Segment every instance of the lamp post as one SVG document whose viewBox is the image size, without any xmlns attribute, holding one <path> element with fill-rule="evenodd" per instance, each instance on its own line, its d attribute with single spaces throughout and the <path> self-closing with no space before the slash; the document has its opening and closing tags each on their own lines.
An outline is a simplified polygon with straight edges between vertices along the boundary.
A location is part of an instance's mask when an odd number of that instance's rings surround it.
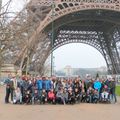
<svg viewBox="0 0 120 120">
<path fill-rule="evenodd" d="M 53 50 L 54 36 L 54 0 L 52 0 L 52 33 L 51 46 L 51 78 L 53 75 Z"/>
</svg>

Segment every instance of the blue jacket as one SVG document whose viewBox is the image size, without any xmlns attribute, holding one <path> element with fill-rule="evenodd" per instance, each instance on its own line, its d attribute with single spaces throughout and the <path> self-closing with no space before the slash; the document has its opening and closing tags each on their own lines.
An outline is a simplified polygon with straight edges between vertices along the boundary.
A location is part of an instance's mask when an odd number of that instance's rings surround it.
<svg viewBox="0 0 120 120">
<path fill-rule="evenodd" d="M 51 89 L 51 81 L 49 80 L 45 80 L 45 90 L 47 90 L 47 91 Z"/>
<path fill-rule="evenodd" d="M 98 89 L 96 90 L 100 91 L 100 89 L 102 86 L 101 82 L 99 81 L 95 81 L 94 84 L 94 89 Z"/>
<path fill-rule="evenodd" d="M 43 89 L 43 81 L 41 80 L 37 80 L 36 85 L 38 89 L 39 90 Z"/>
</svg>

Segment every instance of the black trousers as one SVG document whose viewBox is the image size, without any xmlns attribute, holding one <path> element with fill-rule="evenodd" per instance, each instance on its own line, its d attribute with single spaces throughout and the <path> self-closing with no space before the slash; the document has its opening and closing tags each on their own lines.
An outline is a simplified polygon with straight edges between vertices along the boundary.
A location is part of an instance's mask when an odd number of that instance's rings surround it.
<svg viewBox="0 0 120 120">
<path fill-rule="evenodd" d="M 5 99 L 5 103 L 9 103 L 9 97 L 11 94 L 11 101 L 13 101 L 13 89 L 12 89 L 8 87 L 6 87 L 6 94 Z"/>
</svg>

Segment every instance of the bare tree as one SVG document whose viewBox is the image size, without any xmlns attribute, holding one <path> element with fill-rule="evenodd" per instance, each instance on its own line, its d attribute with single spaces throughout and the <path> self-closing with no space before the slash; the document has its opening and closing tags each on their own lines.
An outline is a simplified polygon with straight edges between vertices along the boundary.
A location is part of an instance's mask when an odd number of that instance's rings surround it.
<svg viewBox="0 0 120 120">
<path fill-rule="evenodd" d="M 9 0 L 4 6 L 2 6 L 0 14 L 0 65 L 4 63 L 11 63 L 15 64 L 19 66 L 21 70 L 27 70 L 27 66 L 31 66 L 29 65 L 32 64 L 35 66 L 37 66 L 37 72 L 38 70 L 41 74 L 41 70 L 43 69 L 43 64 L 45 63 L 44 59 L 48 59 L 47 58 L 49 54 L 49 51 L 46 51 L 46 53 L 44 56 L 43 54 L 47 47 L 49 47 L 49 45 L 44 44 L 44 41 L 49 40 L 46 36 L 46 35 L 42 34 L 43 38 L 40 38 L 38 35 L 35 39 L 37 40 L 34 40 L 33 44 L 30 45 L 29 41 L 32 35 L 36 30 L 42 20 L 46 17 L 45 15 L 47 14 L 46 11 L 50 11 L 50 8 L 46 7 L 45 8 L 47 9 L 42 9 L 41 10 L 41 6 L 35 6 L 31 4 L 31 0 L 29 3 L 29 0 L 23 0 L 25 3 L 22 10 L 18 13 L 14 12 L 10 12 L 9 7 L 12 1 L 13 0 Z M 38 57 L 41 55 L 42 55 L 42 57 Z M 40 49 L 39 50 L 39 51 L 36 50 Z M 38 43 L 39 41 L 39 45 Z"/>
</svg>

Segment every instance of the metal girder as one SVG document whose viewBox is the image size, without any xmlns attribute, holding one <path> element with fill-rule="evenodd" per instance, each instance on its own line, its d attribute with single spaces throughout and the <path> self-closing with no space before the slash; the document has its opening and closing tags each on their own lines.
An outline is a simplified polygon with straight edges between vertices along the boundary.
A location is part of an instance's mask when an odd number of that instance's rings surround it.
<svg viewBox="0 0 120 120">
<path fill-rule="evenodd" d="M 55 7 L 53 11 L 51 6 L 53 3 L 49 0 L 31 0 L 27 7 L 29 16 L 33 16 L 31 20 L 35 26 L 35 31 L 31 32 L 31 36 L 29 39 L 29 46 L 31 46 L 31 49 L 29 49 L 29 55 L 31 59 L 31 64 L 35 64 L 38 59 L 40 64 L 40 69 L 42 70 L 43 65 L 49 55 L 51 51 L 50 45 L 52 37 L 51 37 L 53 30 L 54 32 L 54 38 L 53 36 L 54 41 L 53 42 L 54 46 L 53 50 L 63 45 L 71 43 L 82 43 L 87 44 L 94 47 L 95 48 L 102 54 L 106 61 L 108 69 L 110 73 L 120 73 L 118 65 L 119 63 L 119 52 L 117 49 L 117 43 L 120 39 L 120 33 L 119 29 L 113 33 L 109 34 L 108 35 L 109 31 L 119 28 L 120 24 L 120 1 L 118 0 L 54 0 Z M 17 64 L 20 59 L 21 62 L 22 67 L 26 60 L 27 50 L 27 45 L 25 45 L 20 53 L 18 59 L 16 61 Z M 111 42 L 115 44 L 114 49 L 111 45 Z M 37 60 L 32 61 L 33 57 L 37 58 L 35 59 Z M 54 21 L 54 28 L 52 28 L 52 24 Z M 59 32 L 64 30 L 64 33 Z"/>
<path fill-rule="evenodd" d="M 98 40 L 98 36 L 96 32 L 97 31 L 77 31 L 71 30 L 73 31 L 69 30 L 62 30 L 60 31 L 59 32 L 57 38 L 54 42 L 54 49 L 56 49 L 61 46 L 69 43 L 82 43 L 87 44 L 91 46 L 93 46 L 101 53 L 102 53 L 101 48 L 99 44 L 97 38 Z"/>
</svg>

